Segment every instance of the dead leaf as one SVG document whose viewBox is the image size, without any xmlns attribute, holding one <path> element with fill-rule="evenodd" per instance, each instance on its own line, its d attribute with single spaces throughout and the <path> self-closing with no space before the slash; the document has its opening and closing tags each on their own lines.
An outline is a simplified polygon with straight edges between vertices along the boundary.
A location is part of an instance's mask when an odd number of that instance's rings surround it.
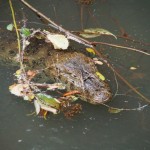
<svg viewBox="0 0 150 150">
<path fill-rule="evenodd" d="M 103 65 L 103 62 L 99 60 L 97 59 L 99 58 L 93 58 L 94 63 L 99 65 Z"/>
<path fill-rule="evenodd" d="M 134 67 L 130 67 L 130 70 L 136 70 L 138 68 Z"/>
<path fill-rule="evenodd" d="M 37 71 L 33 70 L 29 70 L 28 69 L 27 74 L 29 77 L 30 80 L 31 78 L 32 80 L 33 76 L 34 78 L 37 73 Z"/>
<path fill-rule="evenodd" d="M 109 35 L 115 37 L 117 40 L 117 37 L 112 33 L 105 29 L 99 28 L 91 28 L 87 29 L 84 29 L 82 34 L 81 32 L 80 35 L 81 36 L 85 38 L 93 38 L 103 35 Z"/>
<path fill-rule="evenodd" d="M 109 107 L 108 111 L 111 113 L 119 113 L 124 110 L 122 109 L 121 109 Z"/>
<path fill-rule="evenodd" d="M 9 90 L 11 93 L 12 94 L 17 95 L 15 96 L 23 97 L 24 100 L 30 100 L 30 102 L 33 98 L 34 100 L 34 95 L 31 90 L 28 84 L 14 84 L 10 86 L 9 85 Z"/>
<path fill-rule="evenodd" d="M 34 104 L 37 116 L 40 112 L 40 105 L 37 100 L 34 100 Z"/>
<path fill-rule="evenodd" d="M 49 84 L 47 90 L 51 90 L 60 89 L 61 90 L 66 88 L 65 85 L 66 84 L 59 83 L 55 83 L 53 84 Z"/>
<path fill-rule="evenodd" d="M 25 87 L 29 85 L 21 84 L 14 84 L 10 86 L 9 85 L 9 89 L 11 93 L 12 94 L 13 94 L 17 96 L 24 96 L 23 92 L 24 88 L 27 88 Z"/>
<path fill-rule="evenodd" d="M 47 34 L 47 37 L 46 35 L 47 40 L 51 42 L 53 45 L 55 50 L 56 49 L 63 49 L 63 50 L 67 49 L 69 45 L 69 41 L 68 40 L 64 35 L 58 34 L 49 34 L 51 33 Z"/>
</svg>

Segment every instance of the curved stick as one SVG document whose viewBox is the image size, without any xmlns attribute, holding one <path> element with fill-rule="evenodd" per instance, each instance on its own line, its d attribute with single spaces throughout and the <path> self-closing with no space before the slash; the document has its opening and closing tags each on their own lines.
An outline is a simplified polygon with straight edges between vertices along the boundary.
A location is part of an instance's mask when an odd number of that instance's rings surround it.
<svg viewBox="0 0 150 150">
<path fill-rule="evenodd" d="M 127 47 L 119 45 L 113 44 L 102 42 L 92 42 L 92 44 L 99 44 L 108 46 L 113 47 L 124 49 L 128 49 L 129 50 L 134 51 L 145 54 L 146 55 L 150 56 L 150 53 L 145 52 L 141 50 L 139 50 L 135 48 Z"/>
</svg>

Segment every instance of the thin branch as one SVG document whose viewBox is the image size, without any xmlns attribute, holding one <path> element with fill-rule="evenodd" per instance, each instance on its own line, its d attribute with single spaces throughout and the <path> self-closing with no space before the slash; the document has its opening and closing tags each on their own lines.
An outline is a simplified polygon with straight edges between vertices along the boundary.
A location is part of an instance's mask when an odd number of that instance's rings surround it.
<svg viewBox="0 0 150 150">
<path fill-rule="evenodd" d="M 124 49 L 128 49 L 129 50 L 134 51 L 145 54 L 146 55 L 150 56 L 150 53 L 145 52 L 141 50 L 135 48 L 127 47 L 119 45 L 113 44 L 102 42 L 92 42 L 93 46 L 95 44 L 99 44 L 108 46 L 113 47 Z"/>
<path fill-rule="evenodd" d="M 118 108 L 110 106 L 106 104 L 101 104 L 104 106 L 110 109 L 113 109 L 121 111 L 140 111 L 144 109 L 145 107 L 150 106 L 148 104 L 141 106 L 140 106 L 137 108 Z M 117 111 L 117 113 L 118 113 L 118 112 Z"/>
<path fill-rule="evenodd" d="M 146 43 L 142 41 L 138 41 L 135 39 L 131 39 L 133 38 L 126 37 L 119 35 L 116 36 L 119 38 L 124 39 L 132 42 L 141 44 L 146 46 L 150 46 L 150 43 Z"/>
<path fill-rule="evenodd" d="M 116 89 L 115 93 L 113 97 L 115 97 L 117 95 L 119 87 L 117 79 L 115 72 L 113 72 L 114 74 L 114 76 L 116 84 Z"/>
</svg>

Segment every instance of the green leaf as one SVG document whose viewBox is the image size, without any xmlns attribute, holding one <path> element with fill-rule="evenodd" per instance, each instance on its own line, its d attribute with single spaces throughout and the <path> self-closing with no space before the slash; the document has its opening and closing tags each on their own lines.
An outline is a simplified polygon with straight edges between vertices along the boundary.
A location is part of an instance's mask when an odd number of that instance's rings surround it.
<svg viewBox="0 0 150 150">
<path fill-rule="evenodd" d="M 106 29 L 98 28 L 91 28 L 87 29 L 84 29 L 84 32 L 79 35 L 86 38 L 93 38 L 103 35 L 109 35 L 115 37 L 117 40 L 117 37 L 113 34 L 107 30 Z"/>
<path fill-rule="evenodd" d="M 26 37 L 30 36 L 31 33 L 29 29 L 27 28 L 21 28 L 21 33 L 24 34 L 22 35 Z"/>
<path fill-rule="evenodd" d="M 111 113 L 119 113 L 124 110 L 122 109 L 121 109 L 109 107 L 108 111 Z"/>
<path fill-rule="evenodd" d="M 90 34 L 82 33 L 79 35 L 85 38 L 94 38 L 100 36 L 99 34 Z"/>
<path fill-rule="evenodd" d="M 11 23 L 12 24 L 7 25 L 6 29 L 7 27 L 7 30 L 12 31 L 14 27 L 15 26 Z"/>
<path fill-rule="evenodd" d="M 59 109 L 60 104 L 58 100 L 57 99 L 52 97 L 49 95 L 41 93 L 39 93 L 35 95 L 40 99 L 38 100 L 44 105 L 48 107 L 48 106 L 53 107 L 57 109 Z"/>
</svg>

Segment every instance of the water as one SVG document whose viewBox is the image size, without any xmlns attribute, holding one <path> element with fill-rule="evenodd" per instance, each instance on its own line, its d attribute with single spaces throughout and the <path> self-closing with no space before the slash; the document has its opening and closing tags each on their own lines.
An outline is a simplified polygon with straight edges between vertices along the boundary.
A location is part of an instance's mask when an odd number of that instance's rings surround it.
<svg viewBox="0 0 150 150">
<path fill-rule="evenodd" d="M 136 111 L 123 112 L 116 114 L 110 114 L 104 106 L 94 106 L 87 103 L 81 102 L 83 105 L 83 110 L 81 114 L 71 120 L 65 119 L 63 115 L 51 115 L 45 120 L 36 116 L 27 116 L 34 111 L 34 106 L 10 94 L 7 87 L 15 82 L 12 75 L 17 68 L 15 67 L 9 67 L 1 64 L 0 67 L 0 118 L 0 149 L 15 150 L 21 149 L 22 150 L 92 150 L 90 149 L 99 150 L 149 150 L 150 148 L 150 108 L 148 107 L 143 110 L 138 112 Z M 150 1 L 148 0 L 141 1 L 139 0 L 101 1 L 96 0 L 96 4 L 83 8 L 84 16 L 83 15 L 84 20 L 83 24 L 84 28 L 91 27 L 103 27 L 117 34 L 119 31 L 119 27 L 111 20 L 114 18 L 118 20 L 121 27 L 125 29 L 128 34 L 141 41 L 149 42 L 150 36 L 150 22 L 149 18 L 150 10 Z M 105 53 L 109 55 L 109 58 L 112 62 L 126 78 L 146 96 L 150 98 L 149 87 L 150 81 L 149 77 L 150 73 L 149 68 L 149 57 L 144 55 L 128 51 L 100 46 L 101 49 L 104 48 L 106 49 Z M 80 18 L 80 5 L 78 5 L 72 0 L 46 0 L 44 1 L 28 0 L 30 3 L 46 15 L 66 28 L 70 30 L 77 30 L 81 29 Z M 108 104 L 114 106 L 131 108 L 138 107 L 139 103 L 143 104 L 137 97 L 137 95 L 131 92 L 132 97 L 126 96 L 117 96 Z M 0 7 L 1 12 L 0 17 L 0 27 L 3 28 L 12 21 L 8 3 L 3 0 Z M 33 23 L 27 24 L 32 27 L 39 27 L 39 25 L 32 22 L 40 22 L 34 14 L 25 7 L 24 11 L 27 15 L 28 21 Z M 102 73 L 111 80 L 110 85 L 115 92 L 116 86 L 112 72 L 105 68 Z M 16 0 L 13 1 L 15 10 L 21 12 L 17 15 L 18 19 L 22 16 L 21 11 L 22 5 Z M 118 81 L 119 83 L 119 93 L 126 93 L 129 89 L 123 83 Z M 103 37 L 98 40 L 107 40 L 107 42 L 116 42 L 111 38 Z M 133 66 L 139 68 L 135 71 L 130 71 L 128 67 Z M 89 11 L 94 15 L 96 19 L 89 15 Z M 132 45 L 132 43 L 120 42 L 128 45 Z M 141 47 L 145 48 L 149 49 L 149 47 Z"/>
</svg>

